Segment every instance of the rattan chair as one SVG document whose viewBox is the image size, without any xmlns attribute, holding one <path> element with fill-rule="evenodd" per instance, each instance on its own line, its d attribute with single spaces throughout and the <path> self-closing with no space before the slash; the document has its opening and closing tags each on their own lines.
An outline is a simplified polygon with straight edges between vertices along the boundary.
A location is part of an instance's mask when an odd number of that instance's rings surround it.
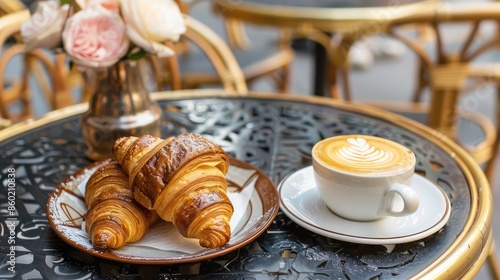
<svg viewBox="0 0 500 280">
<path fill-rule="evenodd" d="M 6 0 L 0 0 L 0 17 L 2 16 L 10 13 L 19 11 L 25 8 L 22 2 L 16 0 L 12 1 Z M 12 124 L 11 120 L 0 117 L 0 129 L 2 129 Z"/>
<path fill-rule="evenodd" d="M 222 38 L 208 26 L 188 15 L 184 15 L 185 17 L 187 30 L 176 43 L 167 43 L 175 51 L 176 55 L 166 58 L 160 58 L 152 56 L 148 56 L 145 69 L 149 72 L 145 74 L 146 83 L 151 91 L 191 89 L 197 88 L 188 83 L 189 78 L 192 73 L 187 73 L 182 69 L 182 65 L 186 56 L 186 52 L 196 49 L 197 54 L 213 69 L 213 75 L 217 80 L 216 87 L 222 87 L 226 91 L 239 94 L 248 92 L 248 89 L 243 72 L 230 48 Z M 148 79 L 148 77 L 153 77 L 153 79 Z"/>
<path fill-rule="evenodd" d="M 247 82 L 250 86 L 254 83 L 263 79 L 267 79 L 272 82 L 277 92 L 282 93 L 288 93 L 290 89 L 290 76 L 291 66 L 295 57 L 295 54 L 291 47 L 291 30 L 287 29 L 280 29 L 278 38 L 276 42 L 266 48 L 262 47 L 256 48 L 251 44 L 251 40 L 247 34 L 244 23 L 234 18 L 224 18 L 224 23 L 229 43 L 238 61 L 242 67 Z"/>
<path fill-rule="evenodd" d="M 495 151 L 498 145 L 497 129 L 489 120 L 474 112 L 462 112 L 459 107 L 459 99 L 465 88 L 467 80 L 472 77 L 474 59 L 486 52 L 498 46 L 500 42 L 497 36 L 487 40 L 478 35 L 481 24 L 486 23 L 497 24 L 500 7 L 500 3 L 478 3 L 474 4 L 454 3 L 441 3 L 431 12 L 425 9 L 416 9 L 413 14 L 402 17 L 396 17 L 383 24 L 377 24 L 372 28 L 365 28 L 360 32 L 353 32 L 344 36 L 342 42 L 338 45 L 335 60 L 341 83 L 333 84 L 331 88 L 342 86 L 345 99 L 352 100 L 349 82 L 349 62 L 346 54 L 356 41 L 375 32 L 388 34 L 404 42 L 417 55 L 419 63 L 415 66 L 421 68 L 421 77 L 426 75 L 431 94 L 428 104 L 407 103 L 400 108 L 410 109 L 415 113 L 419 112 L 425 114 L 424 118 L 426 124 L 463 145 L 479 163 L 486 163 L 489 179 L 491 179 L 491 171 L 494 166 L 496 155 Z M 482 141 L 471 146 L 457 137 L 457 122 L 464 119 L 480 126 L 485 135 Z M 448 26 L 452 24 L 468 24 L 472 25 L 470 32 L 459 45 L 455 41 L 453 48 L 448 48 L 442 29 L 444 25 Z M 434 31 L 434 46 L 426 44 L 412 36 L 408 26 L 427 25 Z M 403 113 L 403 110 L 388 106 L 388 108 Z M 467 32 L 466 28 L 461 31 Z"/>
<path fill-rule="evenodd" d="M 350 69 L 347 54 L 351 46 L 360 39 L 373 34 L 387 34 L 404 42 L 418 57 L 418 62 L 416 66 L 419 70 L 419 78 L 426 78 L 417 82 L 420 87 L 419 91 L 425 86 L 429 86 L 430 100 L 427 104 L 417 103 L 411 101 L 405 104 L 396 104 L 388 102 L 370 103 L 414 118 L 419 118 L 429 126 L 446 136 L 455 140 L 470 152 L 478 163 L 484 163 L 487 176 L 491 183 L 493 179 L 493 172 L 499 148 L 500 106 L 498 93 L 493 93 L 491 98 L 495 100 L 497 113 L 496 120 L 496 125 L 478 112 L 465 112 L 459 108 L 459 101 L 466 87 L 466 83 L 470 78 L 487 77 L 500 81 L 500 75 L 494 69 L 476 65 L 474 60 L 488 51 L 500 47 L 499 34 L 495 32 L 491 38 L 485 38 L 480 31 L 480 27 L 486 23 L 499 28 L 500 3 L 484 2 L 486 3 L 441 3 L 431 11 L 424 9 L 415 9 L 412 14 L 393 18 L 384 23 L 379 22 L 370 27 L 349 34 L 345 34 L 340 44 L 334 47 L 337 51 L 334 59 L 337 71 L 334 75 L 339 74 L 341 83 L 330 84 L 332 88 L 342 87 L 345 99 L 352 100 L 351 91 L 349 84 L 349 73 Z M 458 124 L 462 121 L 469 121 L 478 125 L 484 133 L 483 141 L 471 146 L 464 142 L 458 136 Z M 424 44 L 409 31 L 408 26 L 428 25 L 432 31 L 434 45 Z M 444 28 L 459 24 L 463 40 L 459 42 L 454 41 L 452 47 L 449 46 Z M 493 245 L 488 261 L 495 279 L 500 279 L 500 271 Z M 468 25 L 469 29 L 462 27 Z"/>
<path fill-rule="evenodd" d="M 26 8 L 24 4 L 20 1 L 16 0 L 0 0 L 0 16 L 11 13 L 16 12 L 22 10 Z"/>
<path fill-rule="evenodd" d="M 242 70 L 247 84 L 250 89 L 258 82 L 264 81 L 271 84 L 271 90 L 281 93 L 285 93 L 289 92 L 291 66 L 295 57 L 294 51 L 291 48 L 288 39 L 290 34 L 283 30 L 283 36 L 281 36 L 276 44 L 264 47 L 255 47 L 248 38 L 244 24 L 238 20 L 233 18 L 226 18 L 225 15 L 221 15 L 220 19 L 224 25 L 227 37 L 226 43 L 230 48 Z M 220 84 L 220 80 L 213 68 L 199 52 L 187 49 L 184 56 L 179 58 L 180 68 L 183 74 L 182 81 L 183 87 L 190 88 L 210 87 L 214 85 Z M 193 6 L 198 4 L 203 1 L 184 1 L 178 0 L 177 2 L 180 6 L 182 11 L 187 14 L 192 10 Z"/>
<path fill-rule="evenodd" d="M 188 41 L 194 44 L 209 61 L 214 70 L 214 76 L 222 87 L 227 91 L 237 93 L 243 93 L 247 92 L 247 86 L 243 71 L 237 61 L 232 51 L 222 38 L 206 25 L 195 19 L 185 14 L 187 30 L 183 35 L 180 42 L 181 48 L 183 47 L 182 42 Z M 187 85 L 186 79 L 189 79 L 189 73 L 183 72 L 179 62 L 183 59 L 183 53 L 179 50 L 179 54 L 171 58 L 171 62 L 175 57 L 176 61 L 169 64 L 172 68 L 174 76 L 172 89 L 180 89 L 193 88 Z"/>
<path fill-rule="evenodd" d="M 65 67 L 64 60 L 64 55 L 52 54 L 40 49 L 27 52 L 25 50 L 25 46 L 20 40 L 19 33 L 22 23 L 29 19 L 30 15 L 29 10 L 22 10 L 22 11 L 9 13 L 0 17 L 0 84 L 3 86 L 0 89 L 0 116 L 13 122 L 24 120 L 33 117 L 33 97 L 32 93 L 36 91 L 43 93 L 46 104 L 49 109 L 55 109 L 67 106 L 73 103 L 73 97 L 63 73 L 66 72 L 61 68 Z M 13 68 L 19 71 L 12 71 Z"/>
</svg>

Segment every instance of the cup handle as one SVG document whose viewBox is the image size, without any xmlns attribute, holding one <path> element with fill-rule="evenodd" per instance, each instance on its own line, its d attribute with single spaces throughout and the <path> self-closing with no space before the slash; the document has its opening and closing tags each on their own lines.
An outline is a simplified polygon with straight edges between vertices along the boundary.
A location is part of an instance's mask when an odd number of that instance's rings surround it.
<svg viewBox="0 0 500 280">
<path fill-rule="evenodd" d="M 384 209 L 383 209 L 386 215 L 395 216 L 404 216 L 413 213 L 418 209 L 419 205 L 419 198 L 417 194 L 413 189 L 408 186 L 403 184 L 395 183 L 386 191 Z M 401 199 L 403 203 L 402 208 L 400 204 L 399 206 L 400 209 L 395 209 L 397 205 L 393 205 L 398 202 L 396 201 Z"/>
</svg>

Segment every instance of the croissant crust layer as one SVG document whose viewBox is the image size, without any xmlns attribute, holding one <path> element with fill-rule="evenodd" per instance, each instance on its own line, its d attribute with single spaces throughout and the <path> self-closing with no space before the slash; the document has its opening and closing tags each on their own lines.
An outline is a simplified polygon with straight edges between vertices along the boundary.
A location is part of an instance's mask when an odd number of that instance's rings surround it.
<svg viewBox="0 0 500 280">
<path fill-rule="evenodd" d="M 221 246 L 229 241 L 230 235 L 230 229 L 229 222 L 233 212 L 233 207 L 227 195 L 227 182 L 225 176 L 229 167 L 229 157 L 223 149 L 202 136 L 194 133 L 184 133 L 174 137 L 163 139 L 147 135 L 139 137 L 123 137 L 114 142 L 113 154 L 129 177 L 129 182 L 134 198 L 142 205 L 148 209 L 154 209 L 163 220 L 173 222 L 179 232 L 186 237 L 199 239 L 200 245 L 211 248 Z"/>
<path fill-rule="evenodd" d="M 229 166 L 229 158 L 225 151 L 219 146 L 215 144 L 198 134 L 192 133 L 183 133 L 176 137 L 163 140 L 149 135 L 145 135 L 140 137 L 123 137 L 117 140 L 114 145 L 113 152 L 117 161 L 121 163 L 123 168 L 129 175 L 129 181 L 133 188 L 134 196 L 141 204 L 149 209 L 153 209 L 154 203 L 163 189 L 177 172 L 187 163 L 196 158 L 200 158 L 204 155 L 215 155 L 220 157 L 221 164 L 217 166 L 225 175 Z M 135 172 L 129 162 L 142 161 L 145 163 L 137 163 L 141 168 Z M 157 148 L 159 150 L 154 152 L 153 148 Z M 139 159 L 142 155 L 147 158 Z"/>
<path fill-rule="evenodd" d="M 120 165 L 115 161 L 110 161 L 96 171 L 89 179 L 86 186 L 85 201 L 88 208 L 85 218 L 85 229 L 89 236 L 94 247 L 99 250 L 119 249 L 127 243 L 137 241 L 145 235 L 150 225 L 159 219 L 158 215 L 153 211 L 147 209 L 135 201 L 128 184 L 128 177 L 123 171 Z"/>
</svg>

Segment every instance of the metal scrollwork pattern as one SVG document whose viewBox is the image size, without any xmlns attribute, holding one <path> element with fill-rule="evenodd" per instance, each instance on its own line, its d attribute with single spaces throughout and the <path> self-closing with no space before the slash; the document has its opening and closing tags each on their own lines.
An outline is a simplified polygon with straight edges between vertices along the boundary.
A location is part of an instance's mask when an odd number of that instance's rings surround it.
<svg viewBox="0 0 500 280">
<path fill-rule="evenodd" d="M 230 155 L 260 168 L 277 184 L 290 173 L 311 164 L 310 151 L 315 142 L 326 137 L 342 134 L 367 134 L 385 137 L 403 144 L 413 150 L 417 157 L 417 171 L 438 184 L 450 198 L 453 210 L 448 224 L 436 234 L 419 241 L 398 245 L 390 252 L 383 246 L 358 245 L 326 238 L 299 227 L 280 212 L 268 230 L 250 245 L 215 259 L 199 263 L 165 266 L 149 266 L 118 263 L 93 257 L 74 249 L 57 237 L 50 228 L 45 213 L 47 198 L 55 186 L 66 177 L 91 162 L 84 158 L 78 115 L 47 125 L 0 143 L 0 181 L 5 190 L 0 192 L 1 252 L 10 252 L 9 225 L 16 220 L 15 253 L 15 275 L 9 269 L 9 256 L 0 264 L 0 278 L 75 279 L 186 279 L 198 275 L 196 279 L 212 279 L 216 278 L 239 279 L 366 279 L 408 278 L 426 267 L 440 255 L 461 231 L 470 207 L 470 196 L 465 179 L 452 157 L 422 137 L 392 123 L 324 105 L 302 103 L 290 101 L 244 98 L 217 98 L 164 101 L 160 102 L 164 112 L 163 136 L 168 136 L 190 131 L 205 135 L 225 149 Z M 11 216 L 8 210 L 7 183 L 9 167 L 16 169 L 16 212 Z"/>
</svg>

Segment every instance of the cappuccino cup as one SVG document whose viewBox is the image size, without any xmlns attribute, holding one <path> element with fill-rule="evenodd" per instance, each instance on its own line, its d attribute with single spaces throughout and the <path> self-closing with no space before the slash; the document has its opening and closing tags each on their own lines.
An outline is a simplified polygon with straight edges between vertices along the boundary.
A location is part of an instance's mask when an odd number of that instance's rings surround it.
<svg viewBox="0 0 500 280">
<path fill-rule="evenodd" d="M 335 214 L 343 218 L 356 221 L 372 221 L 391 216 L 399 217 L 413 213 L 419 208 L 419 197 L 411 186 L 411 181 L 414 171 L 416 160 L 414 153 L 403 145 L 387 139 L 373 136 L 359 135 L 341 135 L 322 140 L 315 144 L 312 150 L 312 159 L 315 181 L 322 199 L 328 208 Z"/>
</svg>

